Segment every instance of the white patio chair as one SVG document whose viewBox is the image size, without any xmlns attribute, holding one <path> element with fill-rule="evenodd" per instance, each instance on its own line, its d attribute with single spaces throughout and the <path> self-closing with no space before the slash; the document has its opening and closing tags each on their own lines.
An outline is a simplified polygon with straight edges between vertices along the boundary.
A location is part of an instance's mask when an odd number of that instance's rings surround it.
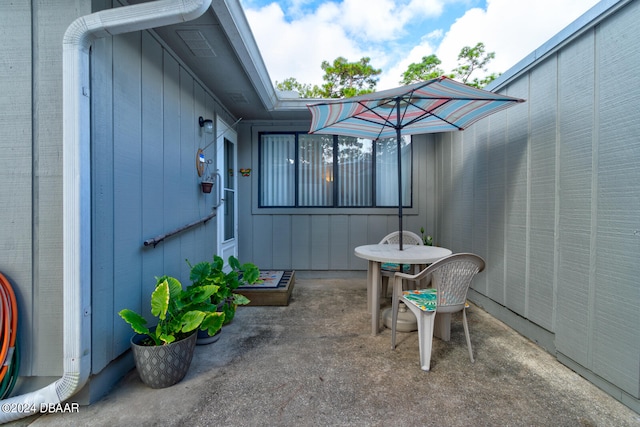
<svg viewBox="0 0 640 427">
<path fill-rule="evenodd" d="M 393 277 L 396 272 L 402 272 L 409 273 L 411 266 L 391 263 L 383 263 L 381 266 L 381 296 L 386 297 L 387 293 L 389 278 Z M 423 241 L 421 237 L 412 232 L 403 230 L 403 245 L 423 245 Z M 378 244 L 399 244 L 400 232 L 396 231 L 389 234 L 382 239 Z M 415 266 L 413 273 L 417 273 L 421 266 Z"/>
<path fill-rule="evenodd" d="M 394 277 L 392 305 L 392 349 L 395 349 L 396 327 L 399 301 L 403 301 L 415 314 L 418 321 L 418 328 L 421 368 L 428 372 L 430 365 L 432 340 L 436 313 L 448 315 L 462 310 L 463 323 L 470 359 L 473 364 L 474 360 L 466 315 L 466 300 L 469 287 L 476 274 L 484 270 L 485 264 L 484 260 L 477 255 L 469 253 L 461 253 L 448 256 L 432 264 L 417 274 L 396 273 Z M 432 290 L 403 291 L 403 280 L 416 282 L 425 279 L 431 282 Z M 435 300 L 435 304 L 430 300 Z"/>
</svg>

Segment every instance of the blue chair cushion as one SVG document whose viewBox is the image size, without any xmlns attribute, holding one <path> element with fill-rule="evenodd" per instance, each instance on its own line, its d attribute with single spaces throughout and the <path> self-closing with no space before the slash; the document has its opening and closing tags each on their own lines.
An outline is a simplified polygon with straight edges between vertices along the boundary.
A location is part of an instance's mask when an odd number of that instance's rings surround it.
<svg viewBox="0 0 640 427">
<path fill-rule="evenodd" d="M 401 267 L 401 265 L 400 264 L 392 263 L 383 263 L 381 266 L 382 270 L 388 271 L 399 272 Z M 407 273 L 411 272 L 410 271 L 411 265 L 407 264 L 402 264 L 402 272 Z"/>
</svg>

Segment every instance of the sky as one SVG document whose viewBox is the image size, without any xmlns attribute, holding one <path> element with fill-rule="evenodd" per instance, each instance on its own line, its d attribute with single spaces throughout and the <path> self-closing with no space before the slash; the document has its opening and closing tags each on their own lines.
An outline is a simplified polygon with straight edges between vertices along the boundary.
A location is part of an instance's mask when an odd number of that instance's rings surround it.
<svg viewBox="0 0 640 427">
<path fill-rule="evenodd" d="M 447 73 L 457 66 L 457 56 L 464 46 L 474 47 L 478 42 L 484 43 L 487 52 L 495 52 L 495 58 L 490 64 L 488 72 L 504 73 L 596 4 L 597 0 L 268 0 L 240 0 L 272 82 L 280 82 L 292 76 L 300 83 L 322 85 L 323 71 L 320 64 L 325 60 L 331 62 L 340 55 L 352 63 L 369 56 L 373 67 L 383 70 L 375 90 L 381 90 L 399 86 L 403 73 L 411 63 L 419 63 L 424 56 L 435 54 L 443 63 L 439 66 Z M 482 73 L 473 76 L 484 77 Z"/>
</svg>

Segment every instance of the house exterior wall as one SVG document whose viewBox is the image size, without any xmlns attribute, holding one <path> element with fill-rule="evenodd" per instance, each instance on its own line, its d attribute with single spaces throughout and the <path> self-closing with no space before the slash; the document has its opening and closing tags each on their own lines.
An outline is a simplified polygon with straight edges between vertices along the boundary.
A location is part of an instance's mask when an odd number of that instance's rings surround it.
<svg viewBox="0 0 640 427">
<path fill-rule="evenodd" d="M 212 95 L 152 32 L 137 32 L 95 41 L 92 53 L 92 176 L 93 199 L 92 204 L 92 277 L 92 373 L 96 374 L 130 347 L 131 328 L 117 314 L 122 308 L 129 308 L 150 316 L 150 296 L 155 284 L 155 277 L 166 274 L 178 278 L 185 286 L 189 284 L 189 266 L 185 260 L 195 263 L 211 259 L 216 250 L 216 220 L 209 221 L 168 238 L 156 246 L 143 246 L 144 241 L 170 232 L 209 215 L 214 207 L 213 195 L 201 192 L 195 164 L 197 149 L 207 147 L 215 135 L 203 133 L 198 123 L 198 116 L 214 120 L 217 114 L 229 121 L 228 115 Z M 215 161 L 214 144 L 205 150 L 205 155 Z"/>
<path fill-rule="evenodd" d="M 621 1 L 625 7 L 525 69 L 503 78 L 498 90 L 527 99 L 525 103 L 482 121 L 463 133 L 414 137 L 413 208 L 405 210 L 405 229 L 417 232 L 424 226 L 438 244 L 456 251 L 473 251 L 485 257 L 488 269 L 475 282 L 472 298 L 500 318 L 557 354 L 558 358 L 631 407 L 640 411 L 640 335 L 637 328 L 640 233 L 637 221 L 640 204 L 639 88 L 635 71 L 640 61 L 634 42 L 638 34 L 639 2 Z M 200 193 L 194 164 L 196 149 L 210 142 L 197 125 L 198 116 L 236 122 L 184 64 L 149 31 L 102 39 L 93 44 L 91 61 L 92 133 L 92 374 L 99 375 L 127 350 L 131 330 L 116 314 L 123 307 L 146 311 L 155 275 L 168 274 L 188 281 L 188 260 L 209 259 L 215 250 L 216 233 L 213 221 L 149 248 L 141 242 L 210 214 L 213 199 Z M 0 201 L 0 270 L 9 278 L 17 294 L 20 313 L 21 376 L 48 382 L 62 373 L 62 35 L 74 18 L 111 5 L 108 1 L 38 2 L 3 4 L 0 27 L 9 38 L 0 50 L 11 61 L 0 62 L 0 166 Z M 276 269 L 364 271 L 367 263 L 353 255 L 354 246 L 374 242 L 397 228 L 397 210 L 266 210 L 257 208 L 258 132 L 270 130 L 307 130 L 310 123 L 255 123 L 243 120 L 238 128 L 238 168 L 252 167 L 251 178 L 238 178 L 240 260 Z M 15 391 L 26 391 L 21 381 Z"/>
<path fill-rule="evenodd" d="M 108 367 L 121 370 L 106 381 L 118 379 L 133 366 L 132 359 L 115 363 L 130 347 L 131 328 L 117 314 L 123 307 L 149 314 L 149 298 L 157 276 L 172 275 L 188 285 L 189 271 L 185 258 L 194 263 L 211 258 L 215 252 L 217 235 L 215 219 L 176 235 L 155 246 L 144 246 L 143 241 L 166 233 L 209 215 L 213 208 L 213 196 L 201 192 L 196 167 L 196 150 L 209 144 L 216 134 L 203 134 L 197 121 L 200 115 L 215 122 L 217 116 L 230 123 L 236 121 L 214 96 L 151 30 L 98 39 L 91 45 L 91 60 L 92 278 L 91 287 L 92 344 L 92 381 Z M 11 36 L 0 48 L 8 59 L 0 65 L 0 133 L 2 175 L 0 220 L 0 270 L 7 276 L 16 292 L 19 308 L 20 378 L 12 394 L 23 394 L 53 382 L 63 374 L 63 318 L 62 147 L 62 39 L 67 28 L 76 18 L 102 9 L 122 6 L 117 1 L 19 2 L 3 4 L 0 19 L 4 34 Z M 215 143 L 204 154 L 215 161 Z M 96 382 L 107 390 L 111 383 Z"/>
<path fill-rule="evenodd" d="M 633 408 L 640 409 L 640 331 L 638 327 L 640 263 L 640 234 L 638 220 L 640 209 L 640 110 L 637 106 L 640 99 L 637 71 L 640 61 L 635 40 L 639 36 L 640 2 L 628 2 L 625 6 L 524 70 L 501 82 L 498 91 L 512 96 L 526 98 L 527 102 L 488 118 L 461 133 L 438 135 L 436 149 L 439 243 L 455 252 L 472 251 L 486 258 L 487 270 L 474 281 L 474 299 L 533 339 L 548 334 L 558 358 Z"/>
<path fill-rule="evenodd" d="M 62 34 L 77 15 L 91 12 L 89 2 L 3 2 L 0 17 L 3 39 L 0 50 L 4 60 L 0 65 L 0 153 L 0 171 L 3 183 L 0 187 L 0 242 L 0 270 L 6 275 L 15 291 L 18 302 L 19 328 L 18 339 L 21 355 L 20 375 L 27 377 L 34 376 L 45 377 L 60 375 L 62 364 L 62 85 Z"/>
<path fill-rule="evenodd" d="M 0 16 L 0 24 L 8 34 L 14 34 L 15 42 L 0 44 L 0 53 L 4 56 L 11 54 L 16 59 L 11 64 L 7 61 L 0 64 L 0 89 L 3 95 L 0 99 L 0 147 L 0 176 L 4 184 L 0 188 L 0 199 L 3 203 L 0 207 L 0 238 L 3 243 L 0 247 L 0 269 L 20 294 L 31 300 L 35 291 L 33 286 L 34 262 L 32 241 L 33 235 L 32 221 L 33 217 L 32 188 L 34 179 L 32 173 L 34 152 L 32 141 L 32 83 L 33 69 L 31 50 L 33 36 L 30 22 L 32 18 L 27 5 L 15 5 Z M 20 312 L 33 315 L 30 304 L 21 303 L 19 307 Z M 22 340 L 25 349 L 33 348 L 31 340 Z M 24 326 L 33 331 L 33 323 Z M 8 167 L 14 165 L 15 169 Z"/>
<path fill-rule="evenodd" d="M 289 124 L 240 123 L 238 135 L 239 141 L 238 168 L 252 168 L 251 178 L 239 177 L 239 256 L 241 261 L 254 263 L 264 269 L 322 270 L 339 271 L 366 270 L 368 261 L 355 257 L 354 248 L 361 245 L 379 242 L 385 235 L 398 229 L 398 208 L 372 209 L 362 208 L 348 209 L 326 208 L 305 209 L 301 208 L 295 209 L 258 208 L 258 186 L 259 176 L 258 141 L 260 132 L 273 131 L 308 131 L 311 123 Z M 434 150 L 433 135 L 419 135 L 413 137 L 413 207 L 404 209 L 403 229 L 419 234 L 422 226 L 428 233 L 435 234 L 435 208 L 432 204 L 435 186 Z"/>
</svg>

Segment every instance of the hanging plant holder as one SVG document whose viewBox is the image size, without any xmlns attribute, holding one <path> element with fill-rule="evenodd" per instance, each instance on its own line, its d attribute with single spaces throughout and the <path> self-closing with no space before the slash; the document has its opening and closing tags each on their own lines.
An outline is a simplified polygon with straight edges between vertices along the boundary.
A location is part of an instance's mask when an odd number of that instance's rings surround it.
<svg viewBox="0 0 640 427">
<path fill-rule="evenodd" d="M 202 163 L 204 167 L 203 178 L 201 182 L 201 188 L 203 193 L 211 193 L 215 180 L 215 175 L 209 172 L 209 166 L 212 162 L 212 159 L 207 159 Z"/>
<path fill-rule="evenodd" d="M 213 182 L 201 182 L 201 186 L 203 194 L 204 193 L 211 193 L 213 185 Z"/>
</svg>

